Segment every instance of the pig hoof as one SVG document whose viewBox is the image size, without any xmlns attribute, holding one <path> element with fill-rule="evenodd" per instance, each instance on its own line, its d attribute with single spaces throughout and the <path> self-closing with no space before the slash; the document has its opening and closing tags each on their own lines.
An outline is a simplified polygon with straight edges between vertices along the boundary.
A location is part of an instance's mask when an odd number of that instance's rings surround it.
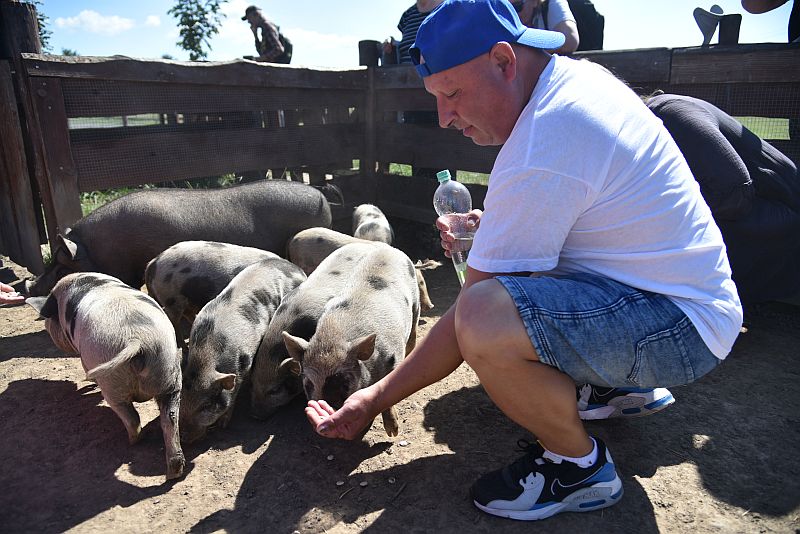
<svg viewBox="0 0 800 534">
<path fill-rule="evenodd" d="M 182 476 L 185 465 L 185 459 L 182 453 L 168 460 L 168 467 L 166 475 L 166 479 L 169 480 L 178 478 Z"/>
<path fill-rule="evenodd" d="M 399 427 L 395 413 L 393 408 L 388 411 L 382 413 L 383 424 L 386 432 L 389 437 L 394 437 L 398 435 L 399 431 Z"/>
</svg>

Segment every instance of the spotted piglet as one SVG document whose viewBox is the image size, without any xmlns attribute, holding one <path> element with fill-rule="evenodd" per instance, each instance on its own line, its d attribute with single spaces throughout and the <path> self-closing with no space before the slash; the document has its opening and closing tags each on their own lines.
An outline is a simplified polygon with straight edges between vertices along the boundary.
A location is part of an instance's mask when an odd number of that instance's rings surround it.
<svg viewBox="0 0 800 534">
<path fill-rule="evenodd" d="M 314 227 L 299 232 L 290 240 L 287 248 L 289 259 L 303 269 L 309 275 L 321 262 L 325 258 L 333 252 L 346 244 L 357 242 L 362 243 L 377 242 L 355 237 L 323 227 Z M 418 260 L 415 264 L 417 281 L 419 289 L 421 310 L 426 311 L 432 309 L 434 305 L 430 298 L 425 279 L 421 271 L 435 269 L 442 265 L 439 261 L 429 259 L 424 261 Z"/>
<path fill-rule="evenodd" d="M 300 268 L 283 258 L 266 259 L 242 270 L 216 298 L 204 306 L 197 316 L 191 331 L 187 357 L 183 370 L 183 384 L 180 419 L 181 437 L 186 443 L 201 438 L 212 426 L 226 427 L 233 413 L 234 403 L 243 384 L 248 379 L 253 359 L 270 322 L 283 297 L 305 281 L 306 277 Z"/>
<path fill-rule="evenodd" d="M 420 311 L 414 265 L 404 253 L 392 247 L 375 247 L 356 265 L 349 276 L 349 284 L 343 292 L 328 303 L 310 340 L 285 332 L 283 336 L 288 352 L 301 366 L 303 387 L 309 400 L 325 399 L 334 408 L 341 407 L 346 398 L 358 390 L 373 384 L 389 373 L 414 348 L 416 341 L 416 329 Z M 397 436 L 399 428 L 395 411 L 393 406 L 382 413 L 384 428 L 389 436 Z M 339 250 L 344 251 L 352 245 L 348 245 Z"/>
<path fill-rule="evenodd" d="M 359 238 L 372 241 L 384 242 L 391 245 L 394 239 L 394 233 L 385 214 L 377 206 L 370 204 L 361 204 L 354 209 L 353 216 L 353 236 Z"/>
<path fill-rule="evenodd" d="M 329 301 L 343 292 L 347 286 L 355 268 L 362 258 L 375 248 L 391 248 L 386 245 L 371 243 L 354 243 L 333 252 L 316 268 L 306 281 L 286 296 L 276 311 L 256 355 L 251 378 L 251 415 L 257 418 L 267 418 L 302 391 L 300 380 L 300 364 L 288 354 L 282 334 L 285 330 L 293 335 L 308 338 L 314 335 L 319 317 L 323 314 Z"/>
<path fill-rule="evenodd" d="M 48 297 L 32 297 L 27 300 L 46 320 L 46 329 L 57 346 L 68 353 L 79 353 L 87 378 L 97 383 L 105 400 L 122 421 L 128 433 L 130 444 L 138 441 L 141 430 L 139 415 L 132 402 L 142 402 L 155 398 L 160 410 L 160 422 L 166 449 L 166 478 L 171 479 L 182 475 L 185 462 L 179 439 L 179 413 L 181 378 L 180 355 L 172 325 L 160 307 L 152 298 L 108 275 L 97 273 L 75 273 L 66 276 L 57 283 Z"/>
<path fill-rule="evenodd" d="M 145 272 L 145 280 L 148 292 L 163 308 L 175 328 L 180 344 L 188 335 L 190 326 L 199 310 L 218 295 L 238 273 L 248 266 L 266 259 L 280 257 L 274 253 L 256 248 L 211 241 L 184 241 L 171 246 L 148 263 Z"/>
</svg>

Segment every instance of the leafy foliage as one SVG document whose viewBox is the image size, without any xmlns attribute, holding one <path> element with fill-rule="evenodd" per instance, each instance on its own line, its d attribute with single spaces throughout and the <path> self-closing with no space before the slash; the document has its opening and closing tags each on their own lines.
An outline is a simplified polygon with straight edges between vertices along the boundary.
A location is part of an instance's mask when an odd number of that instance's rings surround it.
<svg viewBox="0 0 800 534">
<path fill-rule="evenodd" d="M 77 56 L 80 54 L 75 50 L 67 48 L 62 48 L 61 55 L 66 56 Z"/>
<path fill-rule="evenodd" d="M 43 52 L 48 53 L 53 52 L 50 43 L 50 38 L 52 33 L 47 27 L 50 19 L 44 13 L 42 0 L 33 0 L 33 3 L 36 9 L 38 30 L 40 40 Z"/>
<path fill-rule="evenodd" d="M 190 53 L 190 61 L 196 61 L 208 58 L 206 48 L 211 51 L 210 39 L 213 35 L 218 33 L 218 28 L 224 15 L 219 12 L 220 8 L 227 0 L 176 0 L 175 5 L 167 12 L 178 20 L 178 26 L 180 30 L 180 40 L 176 44 Z"/>
</svg>

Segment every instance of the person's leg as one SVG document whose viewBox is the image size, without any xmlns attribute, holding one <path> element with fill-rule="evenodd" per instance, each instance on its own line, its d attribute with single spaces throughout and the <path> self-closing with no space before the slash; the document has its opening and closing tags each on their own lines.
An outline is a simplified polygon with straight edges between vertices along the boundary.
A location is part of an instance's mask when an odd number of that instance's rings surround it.
<svg viewBox="0 0 800 534">
<path fill-rule="evenodd" d="M 545 276 L 534 278 L 505 276 L 475 284 L 462 292 L 456 305 L 456 334 L 462 358 L 474 369 L 492 400 L 510 417 L 538 438 L 540 444 L 527 447 L 525 456 L 504 468 L 481 477 L 471 489 L 476 506 L 489 513 L 523 520 L 541 519 L 563 511 L 589 511 L 612 505 L 620 499 L 623 490 L 611 457 L 601 440 L 588 438 L 578 417 L 574 382 L 597 384 L 607 388 L 624 387 L 646 388 L 690 383 L 717 366 L 720 361 L 709 351 L 687 317 L 665 296 L 644 292 L 595 275 L 578 274 L 564 277 Z"/>
<path fill-rule="evenodd" d="M 580 457 L 592 452 L 592 444 L 578 416 L 574 381 L 568 376 L 552 366 L 541 363 L 521 320 L 515 303 L 500 283 L 495 280 L 489 280 L 471 287 L 459 300 L 456 312 L 456 333 L 463 358 L 475 371 L 491 399 L 510 418 L 533 433 L 548 450 L 565 456 Z"/>
<path fill-rule="evenodd" d="M 602 442 L 589 437 L 578 418 L 574 381 L 558 369 L 541 362 L 529 338 L 514 301 L 502 285 L 495 280 L 486 280 L 469 288 L 460 296 L 456 310 L 456 333 L 462 357 L 475 371 L 490 397 L 505 414 L 536 436 L 539 441 L 524 448 L 525 454 L 510 465 L 482 476 L 471 488 L 474 505 L 490 514 L 522 520 L 543 519 L 564 511 L 591 511 L 609 506 L 617 502 L 622 494 L 622 485 L 611 458 Z"/>
</svg>

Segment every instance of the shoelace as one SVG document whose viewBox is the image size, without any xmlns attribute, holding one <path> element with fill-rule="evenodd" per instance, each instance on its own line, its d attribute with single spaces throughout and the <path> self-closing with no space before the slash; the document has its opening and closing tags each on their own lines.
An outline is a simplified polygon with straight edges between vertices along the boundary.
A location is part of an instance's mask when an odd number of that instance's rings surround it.
<svg viewBox="0 0 800 534">
<path fill-rule="evenodd" d="M 527 477 L 530 473 L 538 470 L 537 467 L 547 462 L 551 462 L 542 456 L 545 451 L 544 447 L 537 441 L 533 443 L 525 439 L 519 439 L 517 442 L 518 451 L 525 454 L 507 467 L 512 480 L 517 480 Z"/>
</svg>

